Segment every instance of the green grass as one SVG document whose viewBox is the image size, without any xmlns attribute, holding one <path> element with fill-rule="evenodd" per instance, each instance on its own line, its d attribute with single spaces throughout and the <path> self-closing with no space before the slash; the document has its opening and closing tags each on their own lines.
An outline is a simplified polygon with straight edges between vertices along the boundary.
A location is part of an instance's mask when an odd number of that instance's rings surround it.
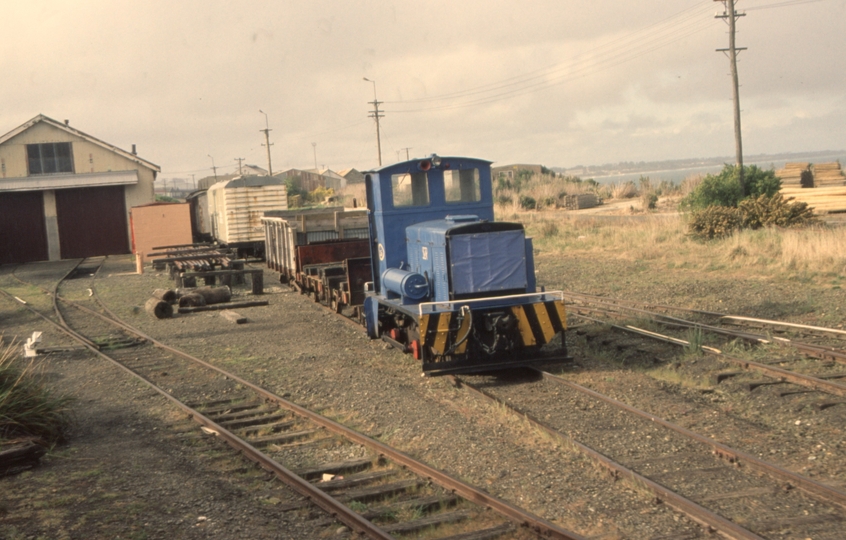
<svg viewBox="0 0 846 540">
<path fill-rule="evenodd" d="M 39 365 L 33 360 L 20 359 L 19 346 L 13 342 L 0 348 L 0 441 L 28 438 L 40 439 L 47 445 L 52 445 L 62 440 L 68 422 L 67 409 L 70 398 L 57 395 L 45 386 L 40 376 Z"/>
</svg>

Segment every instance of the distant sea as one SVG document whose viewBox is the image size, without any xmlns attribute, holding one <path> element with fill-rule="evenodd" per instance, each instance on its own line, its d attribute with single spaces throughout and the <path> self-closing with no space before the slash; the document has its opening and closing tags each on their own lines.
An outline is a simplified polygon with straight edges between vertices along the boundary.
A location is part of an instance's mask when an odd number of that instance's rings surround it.
<svg viewBox="0 0 846 540">
<path fill-rule="evenodd" d="M 637 182 L 642 177 L 649 177 L 652 182 L 666 180 L 678 183 L 693 175 L 716 174 L 722 170 L 723 164 L 718 165 L 705 165 L 698 167 L 676 169 L 652 170 L 630 173 L 600 176 L 580 175 L 583 179 L 592 178 L 599 183 L 603 184 L 616 183 L 623 183 L 629 181 Z M 786 162 L 801 162 L 822 163 L 838 161 L 846 168 L 846 152 L 837 152 L 830 154 L 809 154 L 808 156 L 792 155 L 788 158 L 778 156 L 762 161 L 745 161 L 744 165 L 755 165 L 763 169 L 782 169 Z M 734 162 L 730 159 L 729 164 Z"/>
</svg>

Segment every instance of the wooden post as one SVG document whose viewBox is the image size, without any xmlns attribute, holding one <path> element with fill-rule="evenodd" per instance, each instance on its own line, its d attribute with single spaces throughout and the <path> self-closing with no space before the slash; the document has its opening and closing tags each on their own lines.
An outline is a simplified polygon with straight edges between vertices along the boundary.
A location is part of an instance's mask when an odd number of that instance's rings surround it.
<svg viewBox="0 0 846 540">
<path fill-rule="evenodd" d="M 230 268 L 233 270 L 244 270 L 246 261 L 242 259 L 235 259 L 230 262 Z M 243 273 L 235 273 L 232 277 L 231 283 L 235 285 L 241 285 L 245 283 L 244 277 Z"/>
<path fill-rule="evenodd" d="M 143 271 L 144 257 L 142 252 L 138 252 L 137 254 L 136 252 L 136 273 L 139 274 L 143 274 Z"/>
<path fill-rule="evenodd" d="M 252 294 L 257 295 L 263 294 L 263 270 L 260 270 L 251 272 L 252 290 Z"/>
</svg>

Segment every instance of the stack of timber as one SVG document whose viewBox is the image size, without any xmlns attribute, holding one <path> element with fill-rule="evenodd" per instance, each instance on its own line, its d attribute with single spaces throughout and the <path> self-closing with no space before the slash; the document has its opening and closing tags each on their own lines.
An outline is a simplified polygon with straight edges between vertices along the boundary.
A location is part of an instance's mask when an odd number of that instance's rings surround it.
<svg viewBox="0 0 846 540">
<path fill-rule="evenodd" d="M 781 193 L 786 199 L 791 198 L 799 202 L 804 202 L 814 209 L 816 213 L 833 213 L 846 212 L 846 186 L 839 186 L 835 187 L 824 187 L 816 188 L 782 187 Z"/>
<path fill-rule="evenodd" d="M 191 245 L 157 247 L 155 251 L 147 255 L 155 269 L 162 269 L 169 265 L 172 271 L 181 272 L 189 270 L 199 271 L 211 270 L 217 267 L 228 267 L 235 257 L 234 252 L 230 249 L 222 248 L 216 244 L 193 244 Z"/>
<path fill-rule="evenodd" d="M 813 164 L 814 187 L 819 187 L 842 186 L 846 185 L 846 180 L 841 169 L 841 165 L 838 161 L 831 163 Z"/>
<path fill-rule="evenodd" d="M 598 199 L 595 194 L 589 193 L 584 194 L 570 195 L 564 196 L 564 208 L 570 210 L 574 210 L 592 208 L 598 205 L 599 203 Z"/>
<path fill-rule="evenodd" d="M 814 183 L 813 173 L 811 171 L 811 163 L 799 162 L 797 163 L 786 163 L 785 168 L 776 171 L 776 176 L 780 178 L 783 187 L 813 187 Z"/>
</svg>

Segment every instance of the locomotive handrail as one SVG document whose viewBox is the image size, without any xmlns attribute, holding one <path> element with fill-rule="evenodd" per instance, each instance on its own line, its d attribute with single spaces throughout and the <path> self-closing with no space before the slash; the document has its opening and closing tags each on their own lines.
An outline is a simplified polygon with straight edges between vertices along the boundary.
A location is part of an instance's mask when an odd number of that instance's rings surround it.
<svg viewBox="0 0 846 540">
<path fill-rule="evenodd" d="M 438 313 L 446 311 L 455 311 L 463 306 L 482 308 L 488 308 L 501 306 L 506 307 L 513 305 L 513 300 L 523 300 L 529 303 L 533 303 L 555 301 L 564 301 L 564 291 L 546 291 L 546 292 L 522 294 L 494 297 L 447 301 L 428 302 L 419 304 L 419 315 Z"/>
</svg>

